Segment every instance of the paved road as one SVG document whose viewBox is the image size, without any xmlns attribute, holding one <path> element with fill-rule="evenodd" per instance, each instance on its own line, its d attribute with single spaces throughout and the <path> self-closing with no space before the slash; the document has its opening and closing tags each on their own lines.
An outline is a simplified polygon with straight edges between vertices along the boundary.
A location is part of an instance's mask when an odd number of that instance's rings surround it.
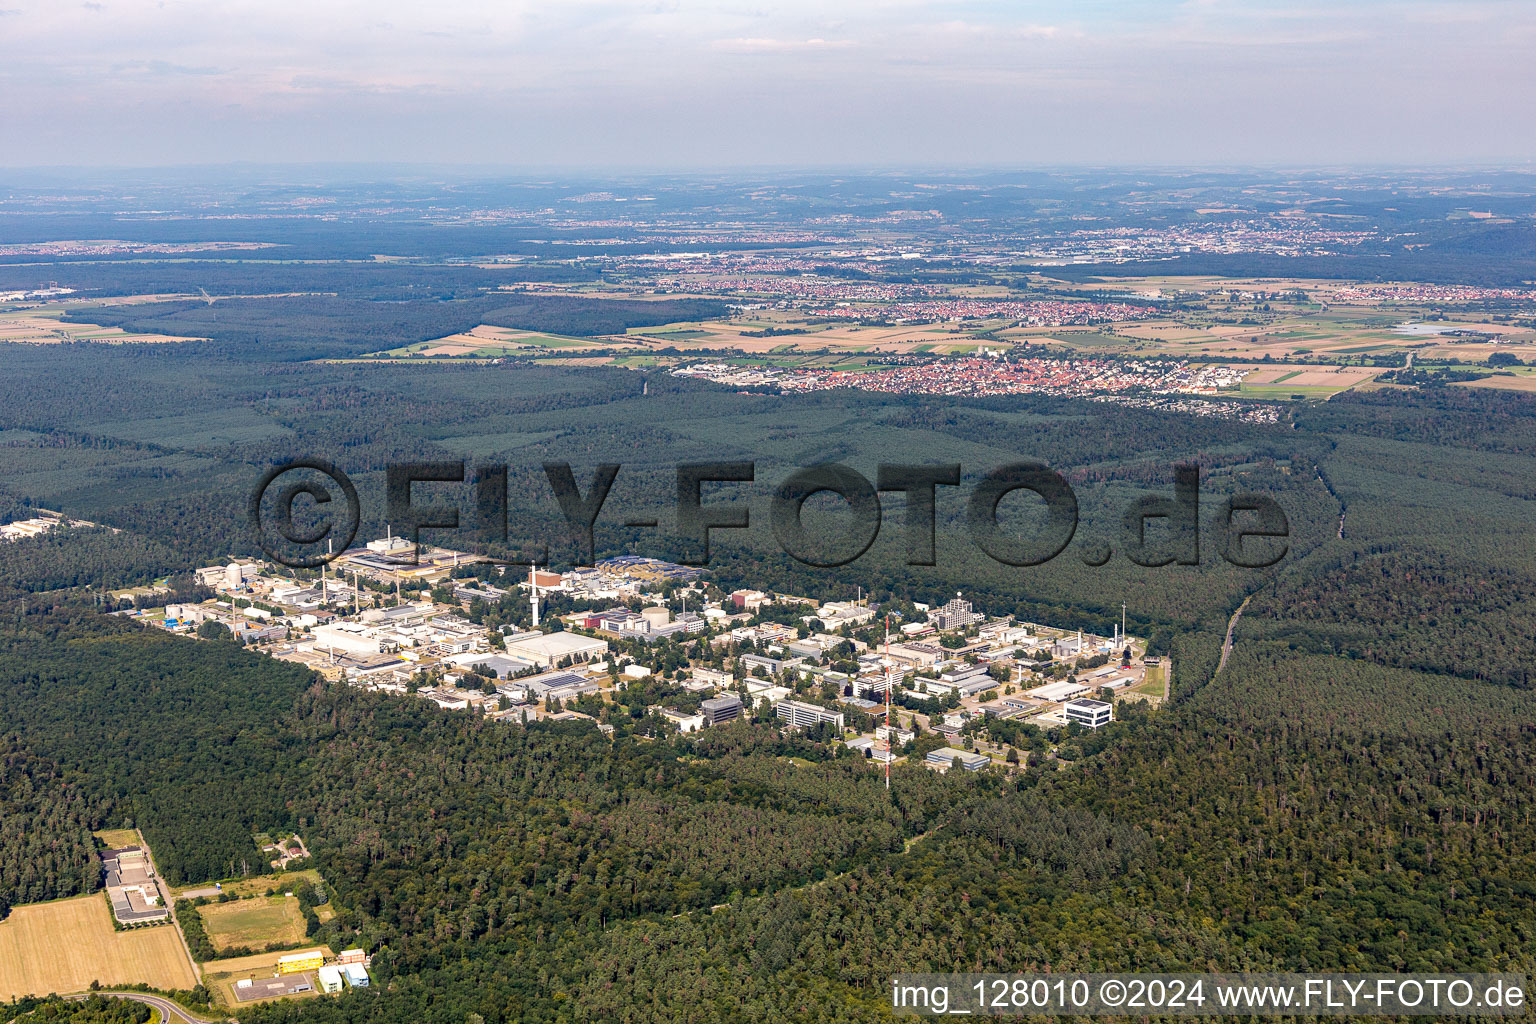
<svg viewBox="0 0 1536 1024">
<path fill-rule="evenodd" d="M 182 899 L 193 899 L 201 897 L 217 897 L 223 891 L 213 885 L 201 888 L 184 890 L 177 898 Z"/>
<path fill-rule="evenodd" d="M 145 852 L 164 905 L 169 912 L 169 918 L 178 937 L 181 949 L 191 970 L 192 979 L 200 979 L 201 975 L 196 962 L 190 951 L 190 946 L 175 912 L 175 901 L 169 884 L 160 873 L 152 851 L 146 842 L 141 845 Z"/>
<path fill-rule="evenodd" d="M 155 994 L 133 991 L 111 990 L 104 990 L 97 992 L 72 995 L 65 998 L 82 1001 L 92 995 L 98 995 L 125 999 L 142 1003 L 158 1010 L 166 1024 L 210 1024 L 219 1018 L 206 1018 L 195 1014 L 169 999 Z"/>
<path fill-rule="evenodd" d="M 1225 668 L 1234 645 L 1234 631 L 1239 619 L 1243 613 L 1251 599 L 1251 594 L 1240 605 L 1229 620 L 1217 670 L 1218 675 Z"/>
</svg>

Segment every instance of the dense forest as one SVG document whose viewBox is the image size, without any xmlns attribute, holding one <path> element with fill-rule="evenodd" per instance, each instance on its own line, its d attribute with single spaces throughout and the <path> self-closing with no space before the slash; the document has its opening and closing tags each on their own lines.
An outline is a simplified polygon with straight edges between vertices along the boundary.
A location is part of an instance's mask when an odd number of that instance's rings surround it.
<svg viewBox="0 0 1536 1024">
<path fill-rule="evenodd" d="M 283 305 L 249 298 L 125 306 L 111 323 L 212 339 L 195 345 L 25 347 L 0 377 L 0 518 L 47 506 L 103 524 L 0 546 L 0 908 L 99 888 L 90 829 L 139 826 L 173 883 L 265 871 L 253 833 L 301 831 L 330 889 L 335 916 L 310 925 L 316 941 L 375 950 L 376 987 L 333 999 L 275 1003 L 241 1011 L 254 1024 L 502 1024 L 549 1021 L 882 1020 L 885 979 L 897 970 L 1532 970 L 1536 915 L 1536 599 L 1536 399 L 1491 391 L 1390 389 L 1289 407 L 1275 424 L 1249 424 L 1039 396 L 952 400 L 875 394 L 748 395 L 652 373 L 552 366 L 366 366 L 301 360 L 370 351 L 490 322 L 580 335 L 708 313 L 709 305 L 603 304 L 453 292 L 396 303 L 388 271 L 346 269 L 367 283 Z M 302 454 L 335 460 L 363 492 L 363 537 L 383 532 L 383 468 L 405 458 L 507 463 L 515 541 L 548 542 L 556 566 L 575 559 L 541 463 L 565 459 L 585 485 L 597 463 L 624 462 L 597 530 L 597 553 L 674 554 L 675 537 L 617 525 L 651 511 L 668 524 L 680 461 L 754 460 L 759 478 L 711 499 L 749 503 L 753 527 L 715 536 L 714 583 L 933 603 L 960 588 L 985 613 L 1103 631 L 1121 617 L 1172 661 L 1174 702 L 1155 714 L 1127 714 L 1066 759 L 1007 776 L 896 768 L 890 793 L 864 760 L 765 724 L 735 723 L 691 740 L 610 739 L 586 722 L 518 725 L 333 685 L 225 642 L 174 638 L 104 613 L 103 593 L 255 551 L 244 515 L 248 489 L 265 468 Z M 852 566 L 816 571 L 782 554 L 769 530 L 768 496 L 790 468 L 833 459 L 873 477 L 880 462 L 961 463 L 963 484 L 939 495 L 939 565 L 906 566 L 902 502 L 888 494 L 882 538 Z M 1076 491 L 1082 517 L 1072 547 L 1047 566 L 1008 568 L 981 555 L 965 529 L 965 500 L 982 472 L 1031 457 L 1060 469 Z M 1146 495 L 1169 495 L 1178 462 L 1201 465 L 1200 564 L 1147 569 L 1129 562 L 1123 512 Z M 1284 558 L 1262 571 L 1222 561 L 1221 501 L 1244 491 L 1274 496 L 1291 524 Z M 38 1019 L 105 1021 L 116 1009 L 34 1004 Z M 1231 659 L 1218 671 L 1228 617 L 1247 599 Z M 1081 557 L 1096 542 L 1118 553 L 1102 567 Z M 1027 530 L 1028 510 L 1011 510 L 1004 523 Z"/>
<path fill-rule="evenodd" d="M 374 971 L 389 985 L 334 1001 L 269 1005 L 242 1020 L 420 1021 L 597 1019 L 700 1020 L 781 1013 L 793 1019 L 873 1019 L 890 970 L 1066 969 L 1529 970 L 1536 873 L 1536 731 L 1528 692 L 1250 643 L 1213 679 L 1215 638 L 1181 640 L 1174 667 L 1189 692 L 1171 711 L 1114 725 L 1096 755 L 1059 771 L 1031 770 L 1015 780 L 898 769 L 891 796 L 864 762 L 788 736 L 765 748 L 749 723 L 719 729 L 704 744 L 611 742 L 586 723 L 498 724 L 417 702 L 310 683 L 289 667 L 222 645 L 164 637 L 120 621 L 57 607 L 10 618 L 0 664 L 34 757 L 55 756 L 80 766 L 80 827 L 136 823 L 145 829 L 166 872 L 181 880 L 225 875 L 253 830 L 303 829 L 339 911 L 315 937 L 380 950 Z M 114 726 L 112 708 L 132 708 L 139 728 Z"/>
<path fill-rule="evenodd" d="M 10 1020 L 22 1020 L 32 1024 L 148 1024 L 160 1018 L 150 1006 L 137 1002 L 97 995 L 78 1000 L 67 1000 L 56 997 L 44 998 L 23 998 L 13 1003 L 0 1005 L 0 1015 Z"/>
</svg>

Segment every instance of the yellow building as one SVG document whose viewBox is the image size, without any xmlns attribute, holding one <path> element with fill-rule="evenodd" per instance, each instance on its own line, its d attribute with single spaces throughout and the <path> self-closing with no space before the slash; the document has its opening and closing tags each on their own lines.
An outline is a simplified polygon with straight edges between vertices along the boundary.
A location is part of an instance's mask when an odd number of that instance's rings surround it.
<svg viewBox="0 0 1536 1024">
<path fill-rule="evenodd" d="M 280 974 L 289 974 L 319 969 L 324 964 L 324 951 L 317 949 L 316 950 L 296 952 L 279 957 L 277 961 L 277 969 Z"/>
</svg>

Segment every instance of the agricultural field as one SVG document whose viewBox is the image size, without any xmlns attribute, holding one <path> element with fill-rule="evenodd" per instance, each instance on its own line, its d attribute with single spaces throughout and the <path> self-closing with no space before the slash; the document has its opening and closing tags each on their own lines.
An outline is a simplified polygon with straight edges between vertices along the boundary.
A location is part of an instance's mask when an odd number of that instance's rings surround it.
<svg viewBox="0 0 1536 1024">
<path fill-rule="evenodd" d="M 1021 326 L 1009 319 L 968 320 L 961 323 L 876 325 L 813 316 L 796 309 L 753 309 L 726 317 L 629 328 L 625 333 L 585 339 L 483 324 L 466 332 L 373 353 L 364 360 L 452 359 L 473 362 L 516 356 L 561 365 L 616 365 L 633 368 L 667 366 L 693 355 L 731 350 L 770 365 L 799 366 L 798 358 L 817 356 L 851 359 L 867 355 L 967 356 L 982 347 L 1001 348 L 1023 344 L 1051 347 L 1090 357 L 1129 355 L 1145 358 L 1334 361 L 1353 364 L 1384 356 L 1394 363 L 1412 353 L 1417 360 L 1451 359 L 1475 364 L 1500 351 L 1536 364 L 1536 325 L 1449 303 L 1367 300 L 1352 283 L 1299 279 L 1139 278 L 1066 283 L 1034 275 L 1028 289 L 1034 295 L 1101 293 L 1104 300 L 1161 299 L 1179 304 L 1157 319 L 1085 326 Z M 1002 298 L 1019 293 L 999 285 L 972 284 L 953 289 L 952 295 L 973 298 Z M 1295 394 L 1323 398 L 1342 390 L 1333 381 L 1297 384 Z M 845 311 L 850 317 L 880 312 L 879 303 L 858 303 Z M 607 284 L 601 292 L 609 297 L 639 297 Z M 590 286 L 551 289 L 564 295 Z M 1501 382 L 1494 387 L 1523 387 L 1519 382 Z M 864 364 L 851 362 L 835 368 L 852 369 Z"/>
<path fill-rule="evenodd" d="M 487 325 L 480 325 L 466 332 L 379 352 L 368 358 L 433 358 L 495 359 L 511 354 L 528 354 L 532 351 L 590 348 L 609 348 L 626 343 L 609 339 L 580 338 Z"/>
<path fill-rule="evenodd" d="M 834 361 L 863 353 L 965 355 L 988 341 L 975 336 L 989 324 L 961 330 L 931 325 L 881 326 L 811 321 L 787 313 L 759 313 L 727 320 L 682 322 L 652 327 L 631 328 L 624 334 L 586 339 L 483 325 L 466 332 L 374 353 L 360 358 L 367 361 L 414 361 L 426 358 L 481 362 L 513 355 L 561 365 L 611 364 L 634 367 L 676 363 L 678 356 L 656 352 L 665 348 L 685 354 L 733 349 L 757 358 L 829 354 Z M 582 349 L 631 350 L 617 355 L 584 356 Z M 765 335 L 770 330 L 798 332 Z"/>
<path fill-rule="evenodd" d="M 1250 367 L 1241 385 L 1242 394 L 1258 398 L 1287 398 L 1293 395 L 1302 395 L 1308 398 L 1328 398 L 1373 379 L 1381 372 L 1373 368 L 1345 366 L 1316 366 L 1271 365 Z"/>
<path fill-rule="evenodd" d="M 68 993 L 87 989 L 93 980 L 109 986 L 142 983 L 163 989 L 191 989 L 197 982 L 176 929 L 170 924 L 115 932 L 105 897 L 99 893 L 51 902 L 15 907 L 0 925 L 0 1001 L 28 994 Z"/>
<path fill-rule="evenodd" d="M 305 923 L 295 898 L 278 895 L 239 899 L 225 903 L 210 903 L 198 908 L 208 935 L 215 949 L 221 951 L 235 948 L 254 949 L 302 942 L 305 936 Z"/>
<path fill-rule="evenodd" d="M 197 339 L 158 334 L 126 332 L 120 328 L 84 323 L 64 323 L 61 318 L 67 313 L 78 312 L 84 304 L 51 304 L 44 307 L 20 308 L 0 306 L 0 342 L 35 344 L 59 344 L 79 342 L 112 343 L 172 343 Z"/>
<path fill-rule="evenodd" d="M 1459 309 L 1457 303 L 1362 298 L 1352 282 L 1291 279 L 1184 277 L 1146 277 L 1097 280 L 1071 284 L 1075 291 L 1103 291 L 1107 297 L 1128 295 L 1146 299 L 1199 300 L 1203 309 L 1172 313 L 1166 318 L 1113 326 L 1103 332 L 1120 340 L 1124 349 L 1142 354 L 1161 352 L 1183 358 L 1210 356 L 1263 358 L 1317 357 L 1414 352 L 1418 359 L 1450 358 L 1480 362 L 1495 352 L 1510 352 L 1528 362 L 1536 357 L 1536 328 L 1526 321 L 1496 322 L 1472 308 Z M 1079 339 L 1067 332 L 1037 328 L 1005 331 L 1005 336 L 1019 341 L 1031 334 L 1050 334 L 1063 344 L 1074 345 Z M 1232 294 L 1305 294 L 1306 300 L 1231 298 Z M 1041 284 L 1062 285 L 1042 278 Z"/>
<path fill-rule="evenodd" d="M 1473 381 L 1462 382 L 1456 386 L 1530 392 L 1536 392 L 1536 367 L 1513 367 L 1485 376 Z"/>
<path fill-rule="evenodd" d="M 832 350 L 878 353 L 934 352 L 940 354 L 972 350 L 979 343 L 973 333 L 934 325 L 909 325 L 881 326 L 808 320 L 788 314 L 771 315 L 760 312 L 749 318 L 672 324 L 659 327 L 629 329 L 628 338 L 682 351 L 699 350 L 737 349 L 745 353 L 761 354 Z M 770 330 L 799 332 L 765 335 Z"/>
</svg>

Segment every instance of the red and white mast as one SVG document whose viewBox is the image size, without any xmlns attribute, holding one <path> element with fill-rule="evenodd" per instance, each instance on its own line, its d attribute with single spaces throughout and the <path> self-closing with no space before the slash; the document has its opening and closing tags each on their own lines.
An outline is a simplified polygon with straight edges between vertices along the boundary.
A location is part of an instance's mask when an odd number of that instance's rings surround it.
<svg viewBox="0 0 1536 1024">
<path fill-rule="evenodd" d="M 892 688 L 891 673 L 889 617 L 888 612 L 885 617 L 885 646 L 884 665 L 886 708 L 886 738 L 885 783 L 888 792 L 890 788 L 891 742 L 893 730 L 891 715 L 891 692 Z"/>
</svg>

